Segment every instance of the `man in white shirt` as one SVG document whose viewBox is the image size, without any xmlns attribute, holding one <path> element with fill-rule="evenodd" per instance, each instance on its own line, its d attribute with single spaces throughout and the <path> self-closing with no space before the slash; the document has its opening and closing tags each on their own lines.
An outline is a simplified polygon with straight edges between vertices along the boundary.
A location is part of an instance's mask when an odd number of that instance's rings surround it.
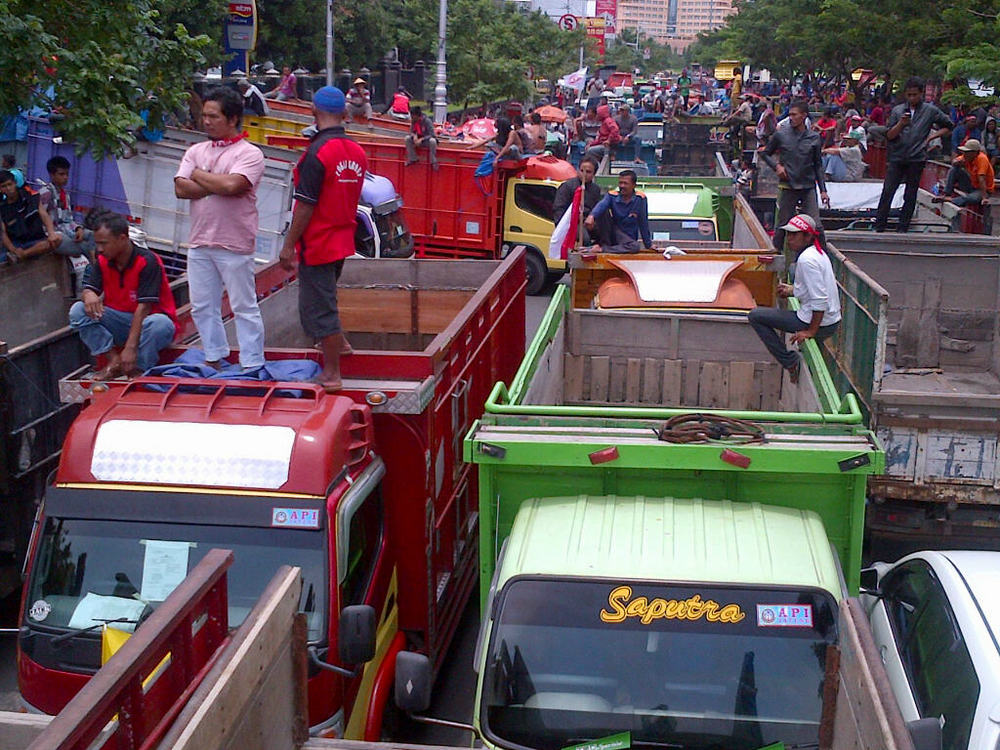
<svg viewBox="0 0 1000 750">
<path fill-rule="evenodd" d="M 783 228 L 789 249 L 798 254 L 793 285 L 779 284 L 777 294 L 784 299 L 793 296 L 799 301 L 799 310 L 758 307 L 749 312 L 748 321 L 774 358 L 788 371 L 792 382 L 797 384 L 801 368 L 801 358 L 798 353 L 789 351 L 780 332 L 791 332 L 791 342 L 797 345 L 810 338 L 821 341 L 835 332 L 841 319 L 841 311 L 838 289 L 829 256 L 823 248 L 815 221 L 807 214 L 797 214 Z"/>
</svg>

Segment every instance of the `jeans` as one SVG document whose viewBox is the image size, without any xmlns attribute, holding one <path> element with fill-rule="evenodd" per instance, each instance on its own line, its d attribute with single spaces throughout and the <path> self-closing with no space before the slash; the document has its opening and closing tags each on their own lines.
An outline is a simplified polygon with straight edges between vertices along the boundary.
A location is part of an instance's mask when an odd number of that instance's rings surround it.
<svg viewBox="0 0 1000 750">
<path fill-rule="evenodd" d="M 748 313 L 748 321 L 771 354 L 784 369 L 792 369 L 799 361 L 798 354 L 787 349 L 783 337 L 778 331 L 794 333 L 805 330 L 810 326 L 801 320 L 795 311 L 769 307 L 757 307 Z M 818 343 L 833 334 L 839 326 L 839 322 L 819 327 L 815 339 Z"/>
<path fill-rule="evenodd" d="M 952 165 L 947 175 L 944 193 L 951 196 L 956 189 L 961 190 L 965 195 L 956 196 L 950 200 L 955 206 L 964 206 L 970 204 L 980 204 L 983 198 L 983 192 L 975 187 L 968 172 L 963 165 Z"/>
<path fill-rule="evenodd" d="M 207 361 L 218 361 L 229 355 L 230 350 L 222 319 L 221 307 L 223 290 L 228 294 L 229 304 L 234 316 L 237 338 L 240 351 L 240 365 L 245 369 L 254 369 L 264 365 L 264 327 L 256 296 L 252 255 L 240 255 L 221 248 L 207 247 L 194 247 L 188 251 L 188 274 L 192 316 L 200 336 Z"/>
<path fill-rule="evenodd" d="M 78 332 L 81 339 L 92 355 L 96 356 L 107 352 L 114 346 L 123 346 L 127 340 L 134 316 L 130 313 L 120 311 L 106 306 L 100 319 L 95 320 L 86 315 L 84 303 L 80 301 L 73 303 L 69 313 L 69 327 Z M 148 314 L 143 320 L 137 351 L 136 367 L 143 372 L 157 365 L 160 351 L 170 345 L 175 335 L 175 327 L 173 322 L 167 315 L 160 313 Z"/>
<path fill-rule="evenodd" d="M 919 185 L 925 162 L 920 160 L 909 162 L 888 162 L 886 170 L 886 174 L 880 199 L 877 210 L 874 228 L 876 232 L 885 231 L 892 200 L 900 184 L 905 183 L 904 200 L 897 232 L 907 232 L 915 209 Z"/>
<path fill-rule="evenodd" d="M 809 215 L 814 219 L 825 245 L 825 239 L 819 215 L 819 206 L 815 187 L 796 189 L 779 186 L 777 200 L 777 205 L 773 243 L 776 250 L 784 253 L 785 230 L 779 229 L 798 213 L 801 204 L 801 212 Z M 795 253 L 786 253 L 786 268 L 790 268 L 796 257 Z"/>
<path fill-rule="evenodd" d="M 83 230 L 82 241 L 78 242 L 75 237 L 75 232 L 67 228 L 60 227 L 57 231 L 62 235 L 62 240 L 57 248 L 53 252 L 58 255 L 71 257 L 84 256 L 92 258 L 96 251 L 96 245 L 93 238 L 93 231 L 86 229 Z"/>
<path fill-rule="evenodd" d="M 846 182 L 848 176 L 846 164 L 840 156 L 836 154 L 827 154 L 823 156 L 823 166 L 824 172 L 828 179 L 835 182 Z"/>
</svg>

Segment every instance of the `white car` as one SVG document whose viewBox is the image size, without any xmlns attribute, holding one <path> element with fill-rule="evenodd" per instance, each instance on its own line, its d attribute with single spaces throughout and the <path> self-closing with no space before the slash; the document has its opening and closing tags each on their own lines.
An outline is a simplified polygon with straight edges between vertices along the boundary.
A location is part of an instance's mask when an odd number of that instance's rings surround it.
<svg viewBox="0 0 1000 750">
<path fill-rule="evenodd" d="M 862 574 L 862 600 L 869 615 L 874 636 L 904 720 L 935 718 L 941 722 L 942 750 L 1000 750 L 1000 552 L 970 551 L 925 551 L 909 555 L 892 564 L 879 563 Z"/>
</svg>

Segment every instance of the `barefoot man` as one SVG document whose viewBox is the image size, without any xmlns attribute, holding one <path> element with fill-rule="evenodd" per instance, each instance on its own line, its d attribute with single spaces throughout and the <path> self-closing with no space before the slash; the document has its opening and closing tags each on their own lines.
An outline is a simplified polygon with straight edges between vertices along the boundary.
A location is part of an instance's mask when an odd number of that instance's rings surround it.
<svg viewBox="0 0 1000 750">
<path fill-rule="evenodd" d="M 346 136 L 343 125 L 346 103 L 344 93 L 334 86 L 325 86 L 314 94 L 312 105 L 318 131 L 294 170 L 295 200 L 292 220 L 279 256 L 282 267 L 290 271 L 298 260 L 299 308 L 301 324 L 306 334 L 319 342 L 323 357 L 323 370 L 316 379 L 328 393 L 341 390 L 340 356 L 352 352 L 342 332 L 337 305 L 337 282 L 343 269 L 344 259 L 354 254 L 354 238 L 357 208 L 367 165 L 364 149 Z"/>
</svg>

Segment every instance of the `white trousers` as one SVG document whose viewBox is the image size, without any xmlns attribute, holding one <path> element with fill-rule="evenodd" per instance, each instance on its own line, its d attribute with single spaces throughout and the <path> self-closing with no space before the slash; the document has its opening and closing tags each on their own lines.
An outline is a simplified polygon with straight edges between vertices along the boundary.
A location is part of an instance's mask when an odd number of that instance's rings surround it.
<svg viewBox="0 0 1000 750">
<path fill-rule="evenodd" d="M 192 314 L 208 361 L 217 361 L 229 355 L 230 349 L 223 324 L 221 307 L 223 291 L 228 294 L 229 304 L 234 316 L 239 352 L 240 365 L 247 370 L 264 365 L 264 325 L 257 301 L 254 277 L 253 255 L 240 255 L 219 247 L 196 247 L 189 250 L 187 267 Z"/>
</svg>

